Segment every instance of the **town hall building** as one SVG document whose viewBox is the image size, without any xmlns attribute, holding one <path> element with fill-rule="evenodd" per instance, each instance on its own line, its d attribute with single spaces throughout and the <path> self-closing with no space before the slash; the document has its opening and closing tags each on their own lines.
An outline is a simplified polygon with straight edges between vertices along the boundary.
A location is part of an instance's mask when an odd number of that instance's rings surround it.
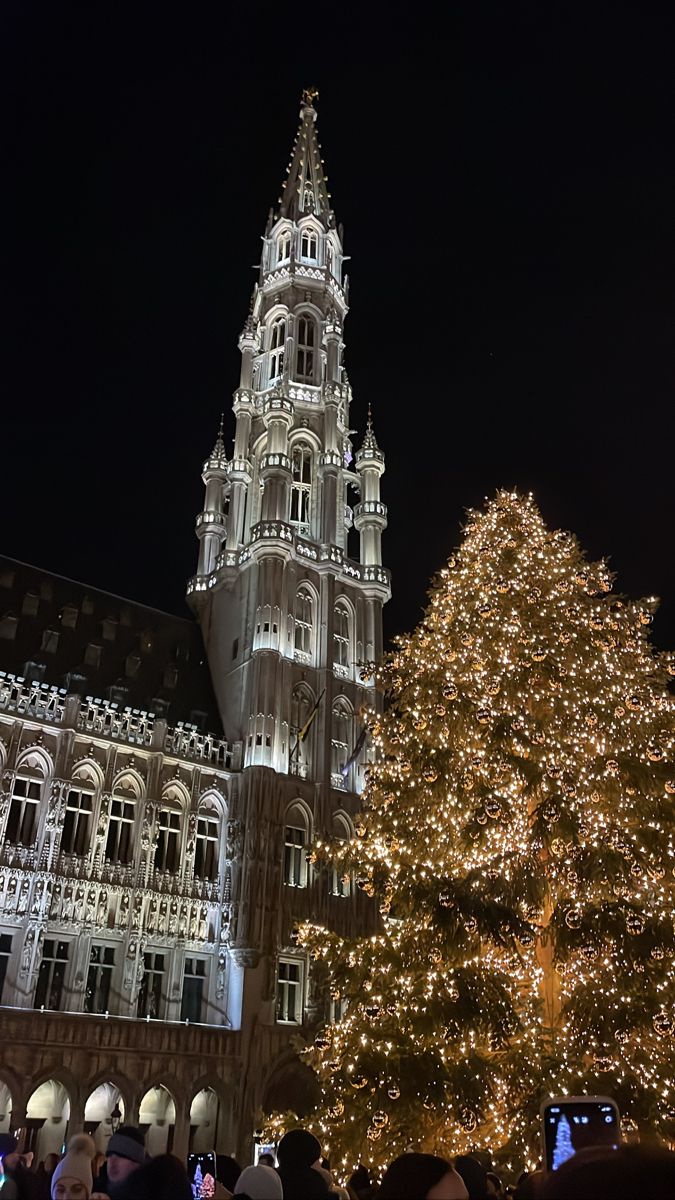
<svg viewBox="0 0 675 1200">
<path fill-rule="evenodd" d="M 352 878 L 314 863 L 308 849 L 317 834 L 350 840 L 371 750 L 365 724 L 376 703 L 370 667 L 382 654 L 382 609 L 391 592 L 380 543 L 388 516 L 379 492 L 384 463 L 369 414 L 358 449 L 351 443 L 351 389 L 343 361 L 348 290 L 342 234 L 331 205 L 317 135 L 315 93 L 306 93 L 281 199 L 264 232 L 258 278 L 240 339 L 241 371 L 233 402 L 236 435 L 229 457 L 221 429 L 203 466 L 204 504 L 196 520 L 199 559 L 186 593 L 194 618 L 171 616 L 7 558 L 0 561 L 0 1130 L 15 1129 L 40 1160 L 79 1127 L 91 1131 L 101 1149 L 120 1121 L 142 1125 L 149 1153 L 214 1149 L 250 1160 L 257 1111 L 307 1105 L 311 1078 L 291 1048 L 291 1037 L 330 1017 L 293 934 L 308 916 L 342 932 L 368 927 L 373 915 Z"/>
</svg>

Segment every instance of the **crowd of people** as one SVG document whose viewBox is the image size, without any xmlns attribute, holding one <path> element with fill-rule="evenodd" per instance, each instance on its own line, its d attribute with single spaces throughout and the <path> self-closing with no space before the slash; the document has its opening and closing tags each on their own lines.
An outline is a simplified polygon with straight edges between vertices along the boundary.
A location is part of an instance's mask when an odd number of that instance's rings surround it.
<svg viewBox="0 0 675 1200">
<path fill-rule="evenodd" d="M 93 1140 L 85 1132 L 73 1135 L 62 1158 L 52 1153 L 34 1169 L 31 1154 L 21 1154 L 13 1134 L 0 1133 L 0 1200 L 192 1200 L 193 1196 L 258 1200 L 400 1200 L 628 1200 L 675 1200 L 675 1154 L 662 1147 L 643 1144 L 588 1148 L 577 1153 L 554 1172 L 523 1173 L 514 1186 L 507 1185 L 478 1157 L 463 1154 L 452 1161 L 435 1155 L 409 1152 L 398 1156 L 386 1170 L 378 1186 L 363 1165 L 358 1167 L 344 1188 L 335 1181 L 314 1134 L 300 1128 L 287 1132 L 277 1147 L 277 1162 L 271 1154 L 261 1154 L 256 1165 L 243 1168 L 230 1156 L 216 1156 L 216 1178 L 202 1176 L 197 1187 L 189 1178 L 185 1165 L 171 1153 L 148 1158 L 141 1129 L 124 1125 L 110 1137 L 105 1155 L 97 1153 Z"/>
</svg>

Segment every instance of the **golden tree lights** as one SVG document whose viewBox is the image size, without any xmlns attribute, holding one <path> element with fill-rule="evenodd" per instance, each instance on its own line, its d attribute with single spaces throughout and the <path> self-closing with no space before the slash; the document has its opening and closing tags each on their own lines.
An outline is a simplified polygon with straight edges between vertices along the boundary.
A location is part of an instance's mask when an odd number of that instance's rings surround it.
<svg viewBox="0 0 675 1200">
<path fill-rule="evenodd" d="M 675 1134 L 675 943 L 673 903 L 675 888 L 675 779 L 673 705 L 667 682 L 675 673 L 675 656 L 659 655 L 649 645 L 654 599 L 633 603 L 614 594 L 606 563 L 588 564 L 572 534 L 548 531 L 531 499 L 503 492 L 480 513 L 471 513 L 462 545 L 433 583 L 425 618 L 411 636 L 402 637 L 378 674 L 386 711 L 371 723 L 377 758 L 370 771 L 355 842 L 316 845 L 316 854 L 353 873 L 359 887 L 377 900 L 382 923 L 374 937 L 348 940 L 308 925 L 300 933 L 330 996 L 345 1012 L 304 1051 L 322 1086 L 322 1104 L 311 1120 L 335 1166 L 348 1172 L 360 1161 L 378 1167 L 408 1147 L 449 1154 L 487 1145 L 516 1167 L 536 1156 L 536 1117 L 541 1097 L 552 1091 L 612 1093 L 629 1121 L 647 1120 L 671 1140 Z"/>
</svg>

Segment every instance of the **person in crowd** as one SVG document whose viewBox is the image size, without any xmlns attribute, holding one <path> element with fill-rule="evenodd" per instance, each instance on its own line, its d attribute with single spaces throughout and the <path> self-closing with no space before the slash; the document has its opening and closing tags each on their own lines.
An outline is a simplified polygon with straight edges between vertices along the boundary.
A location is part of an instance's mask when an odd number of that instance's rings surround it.
<svg viewBox="0 0 675 1200">
<path fill-rule="evenodd" d="M 15 1187 L 18 1200 L 42 1200 L 43 1196 L 40 1180 L 36 1172 L 29 1170 L 24 1161 L 24 1157 L 18 1149 L 14 1135 L 10 1133 L 0 1135 L 2 1142 L 6 1147 L 4 1154 L 0 1153 L 2 1157 L 5 1182 L 2 1191 L 3 1197 L 8 1195 L 8 1181 L 11 1179 Z"/>
<path fill-rule="evenodd" d="M 0 1194 L 4 1200 L 18 1200 L 18 1187 L 10 1172 L 10 1167 L 6 1160 L 15 1156 L 18 1163 L 15 1137 L 10 1133 L 0 1133 Z"/>
<path fill-rule="evenodd" d="M 467 1189 L 469 1200 L 486 1200 L 489 1194 L 487 1188 L 487 1170 L 475 1157 L 468 1155 L 460 1155 L 455 1160 L 455 1169 L 461 1175 Z"/>
<path fill-rule="evenodd" d="M 675 1195 L 675 1154 L 661 1147 L 642 1144 L 623 1144 L 614 1150 L 603 1147 L 590 1147 L 578 1152 L 558 1169 L 547 1176 L 538 1194 L 543 1200 L 578 1200 L 587 1197 L 597 1200 L 671 1200 Z"/>
<path fill-rule="evenodd" d="M 106 1165 L 106 1154 L 98 1150 L 94 1158 L 92 1167 L 95 1181 L 100 1175 Z"/>
<path fill-rule="evenodd" d="M 405 1153 L 392 1162 L 385 1173 L 379 1190 L 376 1194 L 378 1200 L 447 1200 L 468 1200 L 468 1192 L 463 1180 L 451 1163 L 444 1159 L 433 1155 L 418 1153 Z"/>
<path fill-rule="evenodd" d="M 163 1154 L 147 1160 L 135 1170 L 127 1174 L 124 1180 L 117 1188 L 115 1194 L 117 1200 L 192 1200 L 192 1189 L 185 1166 L 178 1158 L 170 1154 Z"/>
<path fill-rule="evenodd" d="M 52 1152 L 47 1155 L 44 1161 L 39 1164 L 35 1175 L 39 1185 L 39 1200 L 49 1200 L 51 1193 L 51 1180 L 55 1169 L 59 1160 L 58 1154 Z"/>
<path fill-rule="evenodd" d="M 274 1155 L 268 1152 L 263 1152 L 259 1157 L 257 1165 L 270 1167 L 274 1169 L 276 1166 Z"/>
<path fill-rule="evenodd" d="M 495 1173 L 489 1170 L 486 1177 L 487 1189 L 487 1195 L 490 1197 L 495 1197 L 499 1200 L 503 1200 L 504 1194 L 502 1183 L 500 1177 Z"/>
<path fill-rule="evenodd" d="M 352 1200 L 373 1200 L 375 1194 L 375 1190 L 371 1182 L 368 1171 L 364 1165 L 360 1164 L 350 1177 L 347 1184 L 347 1190 Z"/>
<path fill-rule="evenodd" d="M 109 1139 L 104 1167 L 96 1178 L 94 1191 L 109 1195 L 110 1200 L 116 1200 L 120 1187 L 132 1173 L 138 1170 L 146 1162 L 144 1136 L 141 1130 L 130 1125 L 120 1127 Z"/>
<path fill-rule="evenodd" d="M 281 1179 L 277 1173 L 272 1167 L 258 1164 L 257 1166 L 247 1166 L 241 1173 L 235 1184 L 234 1195 L 251 1200 L 283 1200 L 284 1193 Z"/>
<path fill-rule="evenodd" d="M 242 1169 L 236 1160 L 232 1157 L 228 1155 L 216 1155 L 216 1174 L 217 1182 L 225 1188 L 229 1194 L 233 1194 L 238 1179 L 241 1174 Z"/>
<path fill-rule="evenodd" d="M 93 1181 L 92 1164 L 96 1151 L 95 1144 L 87 1133 L 77 1133 L 69 1141 L 66 1153 L 54 1170 L 51 1181 L 51 1200 L 90 1200 L 93 1190 Z"/>
<path fill-rule="evenodd" d="M 321 1147 L 319 1141 L 308 1130 L 294 1129 L 285 1134 L 279 1144 L 277 1154 L 279 1164 L 278 1171 L 286 1197 L 308 1200 L 328 1197 L 330 1193 L 327 1183 L 313 1167 L 321 1162 Z"/>
</svg>

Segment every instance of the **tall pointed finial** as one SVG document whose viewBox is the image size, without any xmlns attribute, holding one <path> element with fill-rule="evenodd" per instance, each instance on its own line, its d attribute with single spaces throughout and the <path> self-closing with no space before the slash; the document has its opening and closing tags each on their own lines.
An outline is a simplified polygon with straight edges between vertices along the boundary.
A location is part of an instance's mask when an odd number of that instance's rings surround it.
<svg viewBox="0 0 675 1200">
<path fill-rule="evenodd" d="M 370 434 L 373 432 L 372 415 L 372 406 L 370 402 L 368 403 L 367 426 L 367 433 Z"/>
<path fill-rule="evenodd" d="M 302 101 L 304 106 L 309 107 L 314 107 L 314 101 L 319 98 L 319 91 L 314 87 L 310 87 L 303 90 L 302 95 Z"/>
</svg>

